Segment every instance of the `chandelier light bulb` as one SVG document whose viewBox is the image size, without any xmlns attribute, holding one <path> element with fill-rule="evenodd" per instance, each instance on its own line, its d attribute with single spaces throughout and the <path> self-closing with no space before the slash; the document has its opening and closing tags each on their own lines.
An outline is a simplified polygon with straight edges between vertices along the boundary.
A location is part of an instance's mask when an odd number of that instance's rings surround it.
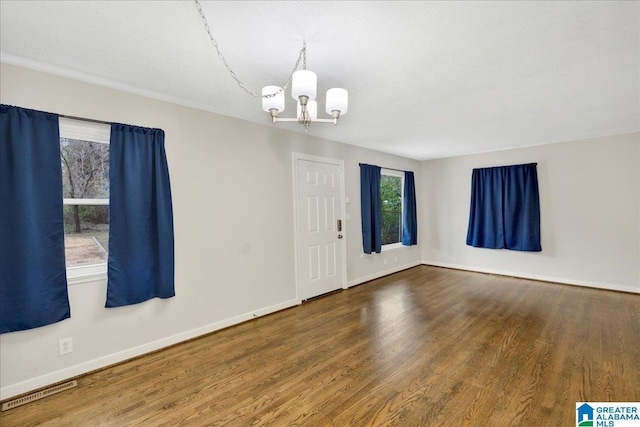
<svg viewBox="0 0 640 427">
<path fill-rule="evenodd" d="M 292 74 L 292 87 L 291 85 L 292 98 L 298 102 L 299 96 L 307 96 L 311 100 L 315 100 L 316 96 L 317 81 L 317 77 L 314 72 L 307 70 L 298 70 Z"/>
<path fill-rule="evenodd" d="M 326 91 L 326 112 L 329 114 L 333 114 L 334 111 L 338 111 L 339 115 L 343 115 L 347 113 L 348 109 L 348 91 L 342 88 L 333 88 Z"/>
<path fill-rule="evenodd" d="M 283 112 L 285 109 L 285 97 L 284 92 L 282 88 L 277 86 L 265 86 L 262 90 L 262 109 L 267 112 L 270 112 L 273 108 L 278 112 Z M 268 96 L 273 95 L 275 96 Z"/>
</svg>

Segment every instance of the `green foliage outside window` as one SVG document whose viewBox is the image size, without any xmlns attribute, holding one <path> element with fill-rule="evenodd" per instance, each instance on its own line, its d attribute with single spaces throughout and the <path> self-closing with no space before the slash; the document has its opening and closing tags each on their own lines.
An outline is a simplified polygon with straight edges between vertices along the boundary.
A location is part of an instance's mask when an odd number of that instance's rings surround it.
<svg viewBox="0 0 640 427">
<path fill-rule="evenodd" d="M 401 241 L 402 200 L 402 178 L 396 176 L 382 175 L 380 184 L 382 205 L 382 245 L 397 243 Z"/>
</svg>

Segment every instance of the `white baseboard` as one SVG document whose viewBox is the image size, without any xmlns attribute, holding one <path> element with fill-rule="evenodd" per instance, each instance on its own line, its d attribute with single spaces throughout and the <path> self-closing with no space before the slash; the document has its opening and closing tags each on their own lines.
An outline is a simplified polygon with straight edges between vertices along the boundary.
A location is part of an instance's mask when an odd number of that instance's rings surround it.
<svg viewBox="0 0 640 427">
<path fill-rule="evenodd" d="M 624 286 L 595 282 L 589 282 L 563 278 L 533 274 L 493 269 L 474 267 L 451 263 L 447 263 L 435 261 L 423 260 L 421 264 L 449 268 L 468 271 L 486 273 L 520 278 L 578 286 L 602 289 L 634 293 L 640 293 L 640 287 L 634 288 L 628 286 Z"/>
<path fill-rule="evenodd" d="M 295 299 L 230 318 L 201 327 L 135 347 L 95 359 L 18 383 L 0 388 L 0 401 L 66 380 L 118 363 L 176 344 L 231 326 L 259 317 L 279 311 L 299 304 L 299 301 Z"/>
<path fill-rule="evenodd" d="M 405 270 L 422 264 L 422 261 L 415 261 L 410 263 L 395 267 L 363 277 L 353 280 L 348 282 L 348 287 L 352 287 L 378 278 L 386 276 L 390 274 Z"/>
</svg>

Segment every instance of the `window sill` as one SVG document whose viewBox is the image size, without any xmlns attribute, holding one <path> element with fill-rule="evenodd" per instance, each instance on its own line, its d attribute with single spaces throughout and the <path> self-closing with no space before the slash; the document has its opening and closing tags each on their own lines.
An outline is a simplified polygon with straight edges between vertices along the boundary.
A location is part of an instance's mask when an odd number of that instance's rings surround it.
<svg viewBox="0 0 640 427">
<path fill-rule="evenodd" d="M 107 279 L 107 265 L 106 264 L 101 264 L 67 268 L 67 281 L 68 285 L 73 285 Z"/>
<path fill-rule="evenodd" d="M 381 249 L 381 252 L 385 252 L 400 249 L 406 247 L 400 242 L 397 243 L 383 245 Z"/>
</svg>

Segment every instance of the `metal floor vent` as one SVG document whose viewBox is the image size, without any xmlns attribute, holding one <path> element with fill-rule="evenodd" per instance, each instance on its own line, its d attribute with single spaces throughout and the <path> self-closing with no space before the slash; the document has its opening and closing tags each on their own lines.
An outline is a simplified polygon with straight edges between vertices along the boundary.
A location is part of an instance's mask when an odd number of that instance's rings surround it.
<svg viewBox="0 0 640 427">
<path fill-rule="evenodd" d="M 46 397 L 66 390 L 77 386 L 77 381 L 73 380 L 68 382 L 51 387 L 4 403 L 2 404 L 1 411 L 5 411 Z"/>
</svg>

